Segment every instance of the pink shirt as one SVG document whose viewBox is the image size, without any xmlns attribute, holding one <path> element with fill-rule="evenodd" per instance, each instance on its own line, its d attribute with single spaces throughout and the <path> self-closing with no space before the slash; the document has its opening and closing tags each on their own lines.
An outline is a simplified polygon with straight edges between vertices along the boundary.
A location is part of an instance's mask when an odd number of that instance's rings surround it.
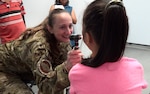
<svg viewBox="0 0 150 94">
<path fill-rule="evenodd" d="M 137 60 L 125 57 L 120 60 L 120 61 L 113 63 L 106 63 L 101 66 L 97 68 L 94 68 L 86 66 L 81 64 L 77 64 L 71 69 L 69 73 L 70 84 L 70 94 L 142 94 L 142 89 L 143 89 L 147 87 L 147 84 L 145 80 L 144 79 L 143 68 L 142 66 Z"/>
</svg>

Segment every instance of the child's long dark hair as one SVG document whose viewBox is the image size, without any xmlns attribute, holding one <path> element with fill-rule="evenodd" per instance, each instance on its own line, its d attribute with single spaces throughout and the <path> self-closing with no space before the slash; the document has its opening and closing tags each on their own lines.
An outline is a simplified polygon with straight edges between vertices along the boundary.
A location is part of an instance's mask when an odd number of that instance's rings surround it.
<svg viewBox="0 0 150 94">
<path fill-rule="evenodd" d="M 83 20 L 83 25 L 84 27 L 83 36 L 85 32 L 90 33 L 96 42 L 99 47 L 99 49 L 96 56 L 93 58 L 87 60 L 83 60 L 82 64 L 93 67 L 97 67 L 105 63 L 106 62 L 113 62 L 111 63 L 118 61 L 123 55 L 125 48 L 128 35 L 128 31 L 129 27 L 128 22 L 128 17 L 127 17 L 125 8 L 122 2 L 118 0 L 114 1 L 116 0 L 111 1 L 109 0 L 96 0 L 90 4 L 87 8 L 84 13 Z"/>
</svg>

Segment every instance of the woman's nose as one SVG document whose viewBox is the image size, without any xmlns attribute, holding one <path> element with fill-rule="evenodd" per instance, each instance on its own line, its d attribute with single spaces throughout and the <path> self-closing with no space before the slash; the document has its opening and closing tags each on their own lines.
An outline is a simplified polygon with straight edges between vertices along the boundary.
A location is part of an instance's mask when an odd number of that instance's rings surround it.
<svg viewBox="0 0 150 94">
<path fill-rule="evenodd" d="M 72 34 L 73 30 L 73 28 L 67 28 L 67 32 L 68 34 Z"/>
</svg>

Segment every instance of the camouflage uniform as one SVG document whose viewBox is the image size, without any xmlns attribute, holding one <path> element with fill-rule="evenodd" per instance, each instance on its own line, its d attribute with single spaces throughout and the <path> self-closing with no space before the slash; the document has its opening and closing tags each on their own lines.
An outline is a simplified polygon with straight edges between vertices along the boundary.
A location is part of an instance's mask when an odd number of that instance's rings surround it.
<svg viewBox="0 0 150 94">
<path fill-rule="evenodd" d="M 61 43 L 58 45 L 58 49 L 54 49 L 54 47 L 49 46 L 54 44 L 52 44 L 47 41 L 46 34 L 42 26 L 37 27 L 39 28 L 30 29 L 25 32 L 26 34 L 21 36 L 20 38 L 16 40 L 6 44 L 0 45 L 0 94 L 33 94 L 29 87 L 26 84 L 26 82 L 35 81 L 36 85 L 40 88 L 39 89 L 40 94 L 63 94 L 63 89 L 70 85 L 69 84 L 68 75 L 66 71 L 63 63 L 66 59 L 67 53 L 71 48 L 69 44 Z"/>
</svg>

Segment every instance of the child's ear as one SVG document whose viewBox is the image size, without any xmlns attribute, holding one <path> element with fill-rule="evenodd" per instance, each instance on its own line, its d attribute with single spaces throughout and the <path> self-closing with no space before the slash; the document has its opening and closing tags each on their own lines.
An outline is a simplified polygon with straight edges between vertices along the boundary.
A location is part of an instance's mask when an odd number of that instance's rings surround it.
<svg viewBox="0 0 150 94">
<path fill-rule="evenodd" d="M 87 45 L 91 44 L 91 43 L 93 40 L 91 34 L 86 32 L 84 35 L 83 39 L 84 37 L 83 41 L 84 39 L 84 41 L 86 44 Z"/>
<path fill-rule="evenodd" d="M 90 45 L 93 41 L 92 35 L 89 33 L 85 33 L 87 43 L 89 44 L 90 42 Z"/>
</svg>

